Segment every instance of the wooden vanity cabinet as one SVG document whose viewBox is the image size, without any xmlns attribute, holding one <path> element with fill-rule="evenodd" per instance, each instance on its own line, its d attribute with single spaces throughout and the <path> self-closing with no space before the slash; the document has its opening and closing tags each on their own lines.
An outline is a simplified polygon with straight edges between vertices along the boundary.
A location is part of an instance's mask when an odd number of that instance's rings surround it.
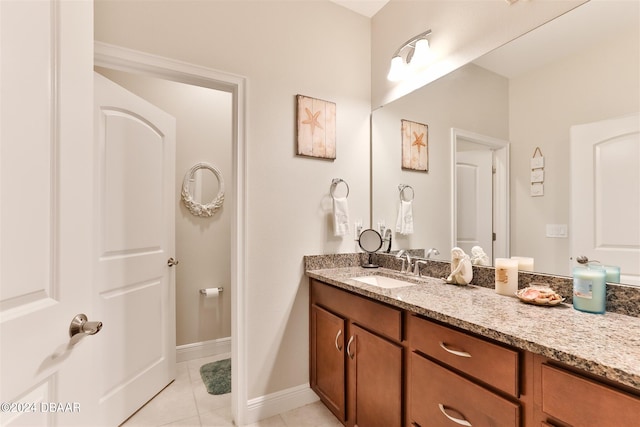
<svg viewBox="0 0 640 427">
<path fill-rule="evenodd" d="M 430 427 L 466 425 L 477 427 L 612 427 L 640 425 L 640 392 L 529 352 L 519 350 L 412 313 L 311 279 L 310 312 L 310 381 L 312 389 L 346 427 Z"/>
<path fill-rule="evenodd" d="M 344 319 L 316 305 L 311 305 L 311 338 L 310 347 L 311 355 L 310 374 L 312 387 L 326 405 L 340 421 L 345 421 L 346 395 L 345 351 L 345 347 L 346 323 Z"/>
<path fill-rule="evenodd" d="M 310 382 L 313 390 L 342 423 L 349 427 L 400 427 L 403 421 L 403 377 L 402 310 L 341 290 L 311 278 L 310 315 Z"/>
<path fill-rule="evenodd" d="M 411 384 L 410 401 L 411 420 L 416 426 L 425 427 L 450 427 L 457 424 L 478 427 L 490 427 L 494 426 L 509 427 L 520 427 L 520 405 L 501 397 L 472 381 L 463 377 L 444 367 L 414 352 L 411 356 Z"/>
<path fill-rule="evenodd" d="M 410 387 L 409 417 L 414 426 L 423 427 L 445 427 L 455 425 L 472 425 L 476 427 L 502 426 L 507 427 L 520 427 L 522 423 L 522 407 L 519 400 L 520 393 L 519 386 L 519 353 L 514 350 L 411 314 L 407 322 L 407 335 L 409 346 L 412 351 L 408 376 Z"/>
<path fill-rule="evenodd" d="M 560 427 L 612 427 L 640 425 L 640 397 L 624 391 L 618 388 L 569 370 L 543 362 L 539 366 L 540 377 L 540 388 L 537 399 L 543 415 L 543 424 Z"/>
</svg>

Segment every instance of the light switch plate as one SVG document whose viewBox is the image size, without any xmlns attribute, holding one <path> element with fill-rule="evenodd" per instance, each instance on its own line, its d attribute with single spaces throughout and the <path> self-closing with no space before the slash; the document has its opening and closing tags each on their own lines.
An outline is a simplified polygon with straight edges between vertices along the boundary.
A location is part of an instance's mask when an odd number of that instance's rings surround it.
<svg viewBox="0 0 640 427">
<path fill-rule="evenodd" d="M 546 237 L 557 238 L 568 238 L 568 228 L 566 224 L 546 224 Z"/>
</svg>

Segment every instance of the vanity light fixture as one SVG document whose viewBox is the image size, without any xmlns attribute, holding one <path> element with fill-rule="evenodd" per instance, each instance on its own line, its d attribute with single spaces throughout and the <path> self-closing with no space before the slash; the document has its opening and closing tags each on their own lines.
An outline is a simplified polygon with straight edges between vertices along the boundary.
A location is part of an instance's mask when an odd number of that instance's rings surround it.
<svg viewBox="0 0 640 427">
<path fill-rule="evenodd" d="M 391 66 L 387 78 L 392 81 L 398 81 L 403 79 L 407 74 L 408 68 L 418 68 L 427 64 L 430 58 L 430 53 L 429 42 L 427 38 L 431 33 L 431 30 L 427 30 L 404 43 L 394 54 L 391 61 Z"/>
</svg>

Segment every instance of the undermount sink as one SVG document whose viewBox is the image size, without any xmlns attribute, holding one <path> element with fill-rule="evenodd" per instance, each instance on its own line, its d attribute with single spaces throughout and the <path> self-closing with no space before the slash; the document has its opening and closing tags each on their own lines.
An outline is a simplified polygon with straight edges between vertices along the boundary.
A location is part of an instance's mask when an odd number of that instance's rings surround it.
<svg viewBox="0 0 640 427">
<path fill-rule="evenodd" d="M 395 288 L 411 286 L 417 285 L 414 283 L 408 282 L 401 280 L 395 279 L 390 277 L 378 275 L 371 275 L 367 276 L 356 277 L 352 279 L 370 285 L 388 289 Z"/>
</svg>

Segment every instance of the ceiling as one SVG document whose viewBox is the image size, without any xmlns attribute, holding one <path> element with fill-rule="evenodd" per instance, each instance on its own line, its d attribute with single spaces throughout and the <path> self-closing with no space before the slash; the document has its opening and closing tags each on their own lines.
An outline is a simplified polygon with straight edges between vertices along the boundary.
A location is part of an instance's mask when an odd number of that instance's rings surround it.
<svg viewBox="0 0 640 427">
<path fill-rule="evenodd" d="M 639 27 L 640 15 L 640 3 L 636 1 L 592 0 L 565 14 L 474 61 L 475 64 L 509 78 L 515 77 L 527 71 L 558 59 L 589 45 L 595 44 L 609 35 Z"/>
<path fill-rule="evenodd" d="M 329 0 L 346 8 L 350 9 L 360 14 L 370 18 L 374 16 L 377 12 L 389 2 L 389 0 Z"/>
</svg>

